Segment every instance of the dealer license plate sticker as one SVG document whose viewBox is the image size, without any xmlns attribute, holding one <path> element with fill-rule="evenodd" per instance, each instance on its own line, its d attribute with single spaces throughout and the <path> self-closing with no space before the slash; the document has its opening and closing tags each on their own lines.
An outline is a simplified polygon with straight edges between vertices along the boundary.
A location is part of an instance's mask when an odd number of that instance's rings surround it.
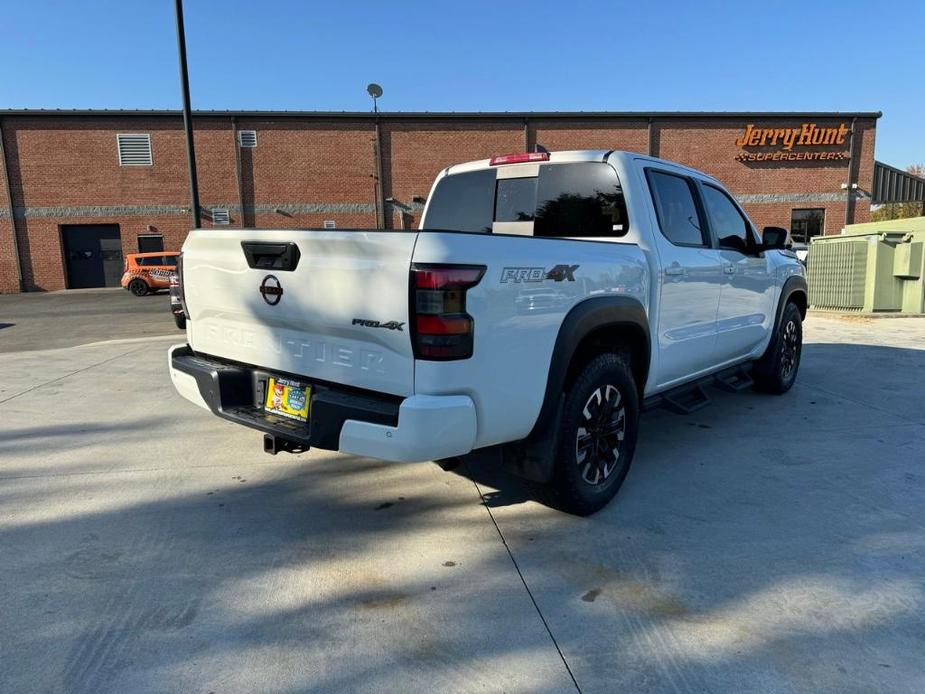
<svg viewBox="0 0 925 694">
<path fill-rule="evenodd" d="M 268 381 L 266 399 L 264 408 L 267 412 L 302 421 L 306 421 L 309 407 L 310 395 L 310 387 L 291 380 L 271 377 Z"/>
</svg>

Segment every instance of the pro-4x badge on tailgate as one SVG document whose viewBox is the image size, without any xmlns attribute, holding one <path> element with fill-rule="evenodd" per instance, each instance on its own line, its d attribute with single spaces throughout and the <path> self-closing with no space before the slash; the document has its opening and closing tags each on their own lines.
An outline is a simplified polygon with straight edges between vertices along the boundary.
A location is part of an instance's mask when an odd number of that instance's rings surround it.
<svg viewBox="0 0 925 694">
<path fill-rule="evenodd" d="M 364 327 L 379 328 L 383 328 L 393 330 L 403 331 L 404 322 L 394 321 L 383 322 L 357 318 L 352 319 L 352 325 L 359 325 Z"/>
<path fill-rule="evenodd" d="M 545 280 L 552 280 L 557 282 L 566 281 L 575 281 L 574 273 L 580 265 L 559 264 L 547 271 L 544 267 L 503 267 L 500 283 L 512 282 L 517 283 L 530 283 L 541 282 Z"/>
</svg>

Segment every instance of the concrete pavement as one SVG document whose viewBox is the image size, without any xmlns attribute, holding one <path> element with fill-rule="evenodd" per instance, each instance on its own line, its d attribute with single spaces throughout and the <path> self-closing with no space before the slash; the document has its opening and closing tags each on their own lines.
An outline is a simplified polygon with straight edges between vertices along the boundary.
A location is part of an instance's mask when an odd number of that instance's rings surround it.
<svg viewBox="0 0 925 694">
<path fill-rule="evenodd" d="M 0 353 L 72 347 L 105 339 L 128 339 L 168 334 L 182 335 L 175 325 L 169 309 L 169 294 L 165 291 L 138 298 L 120 288 L 103 289 L 74 290 L 59 292 L 0 295 Z"/>
<path fill-rule="evenodd" d="M 925 690 L 925 471 L 925 408 L 925 320 L 849 321 L 812 317 L 797 387 L 784 397 L 713 392 L 714 405 L 687 418 L 656 411 L 644 417 L 636 462 L 614 504 L 590 519 L 568 517 L 528 500 L 521 486 L 484 455 L 449 473 L 431 464 L 402 466 L 319 451 L 273 458 L 262 453 L 258 434 L 216 419 L 173 395 L 163 364 L 167 340 L 0 354 L 0 691 L 183 691 L 575 691 L 612 691 L 918 692 Z"/>
</svg>

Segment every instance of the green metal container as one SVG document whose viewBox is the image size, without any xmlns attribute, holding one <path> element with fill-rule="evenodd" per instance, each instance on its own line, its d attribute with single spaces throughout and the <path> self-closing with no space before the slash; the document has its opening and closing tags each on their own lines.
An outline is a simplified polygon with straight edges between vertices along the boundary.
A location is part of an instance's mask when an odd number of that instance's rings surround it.
<svg viewBox="0 0 925 694">
<path fill-rule="evenodd" d="M 925 217 L 848 226 L 841 235 L 816 237 L 811 242 L 807 268 L 810 306 L 817 308 L 843 311 L 925 313 Z"/>
</svg>

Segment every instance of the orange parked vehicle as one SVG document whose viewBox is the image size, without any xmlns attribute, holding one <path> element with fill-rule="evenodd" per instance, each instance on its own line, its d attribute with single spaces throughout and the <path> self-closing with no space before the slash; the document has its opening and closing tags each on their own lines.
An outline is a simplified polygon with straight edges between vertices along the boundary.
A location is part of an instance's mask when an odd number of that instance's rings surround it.
<svg viewBox="0 0 925 694">
<path fill-rule="evenodd" d="M 169 288 L 171 274 L 175 272 L 179 252 L 162 252 L 155 252 L 130 254 L 126 256 L 124 267 L 124 273 L 121 280 L 121 286 L 136 296 L 142 296 L 155 291 Z"/>
</svg>

